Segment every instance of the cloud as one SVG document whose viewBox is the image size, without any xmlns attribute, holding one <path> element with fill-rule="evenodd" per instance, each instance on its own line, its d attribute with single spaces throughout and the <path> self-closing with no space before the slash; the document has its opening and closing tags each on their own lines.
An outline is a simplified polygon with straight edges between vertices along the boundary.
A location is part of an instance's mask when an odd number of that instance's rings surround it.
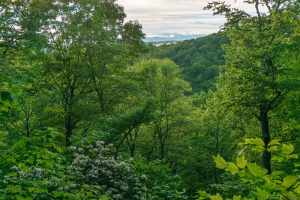
<svg viewBox="0 0 300 200">
<path fill-rule="evenodd" d="M 159 35 L 165 33 L 192 34 L 209 34 L 218 31 L 220 26 L 225 22 L 225 18 L 218 16 L 213 16 L 210 11 L 204 11 L 203 8 L 212 0 L 118 0 L 119 3 L 125 7 L 125 11 L 127 15 L 128 20 L 138 20 L 143 26 L 145 33 L 149 35 Z M 254 11 L 250 9 L 250 6 L 244 3 L 240 0 L 225 0 L 229 3 L 233 5 L 233 7 L 237 7 L 252 12 Z"/>
</svg>

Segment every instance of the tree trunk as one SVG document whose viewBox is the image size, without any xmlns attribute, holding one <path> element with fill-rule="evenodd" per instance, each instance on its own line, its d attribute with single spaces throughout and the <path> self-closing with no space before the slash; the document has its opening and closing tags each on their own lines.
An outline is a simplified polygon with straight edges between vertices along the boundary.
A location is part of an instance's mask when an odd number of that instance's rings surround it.
<svg viewBox="0 0 300 200">
<path fill-rule="evenodd" d="M 135 144 L 133 144 L 135 143 L 131 144 L 130 151 L 130 155 L 133 159 L 135 155 Z"/>
<path fill-rule="evenodd" d="M 31 133 L 30 135 L 30 124 L 29 123 L 30 117 L 26 114 L 27 115 L 26 118 L 25 126 L 26 128 L 26 136 L 29 137 L 30 137 Z"/>
<path fill-rule="evenodd" d="M 269 142 L 270 144 L 271 139 L 269 127 L 269 123 L 268 110 L 266 106 L 262 105 L 260 107 L 260 119 L 262 134 L 262 138 L 265 145 L 265 149 L 262 154 L 262 165 L 268 172 L 268 174 L 271 174 L 272 171 L 271 166 L 271 153 L 267 150 L 268 146 Z"/>
<path fill-rule="evenodd" d="M 71 137 L 73 133 L 73 130 L 74 128 L 72 124 L 72 120 L 70 116 L 66 116 L 65 121 L 65 125 L 66 133 L 65 131 L 66 143 L 66 147 L 69 147 L 71 144 Z"/>
<path fill-rule="evenodd" d="M 163 142 L 160 142 L 160 159 L 163 160 L 164 160 L 165 151 L 165 147 Z"/>
</svg>

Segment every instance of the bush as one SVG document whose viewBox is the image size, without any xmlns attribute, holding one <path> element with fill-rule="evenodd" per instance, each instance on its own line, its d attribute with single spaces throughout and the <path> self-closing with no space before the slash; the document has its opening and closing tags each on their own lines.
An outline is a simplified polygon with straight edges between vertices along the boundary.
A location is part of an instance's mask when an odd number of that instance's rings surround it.
<svg viewBox="0 0 300 200">
<path fill-rule="evenodd" d="M 111 153 L 112 145 L 105 145 L 104 142 L 98 141 L 93 145 L 90 145 L 85 148 L 81 148 L 71 147 L 74 157 L 71 165 L 69 169 L 74 179 L 75 184 L 79 187 L 82 185 L 86 185 L 93 188 L 93 192 L 97 195 L 98 193 L 103 194 L 103 193 L 108 196 L 115 200 L 121 199 L 140 200 L 145 199 L 147 189 L 142 182 L 142 178 L 138 177 L 133 170 L 132 165 L 122 161 L 115 160 Z"/>
<path fill-rule="evenodd" d="M 250 189 L 245 197 L 235 194 L 232 199 L 236 200 L 257 199 L 261 200 L 274 199 L 298 199 L 300 196 L 300 187 L 299 170 L 298 155 L 294 153 L 294 146 L 291 144 L 282 144 L 277 140 L 272 140 L 267 147 L 264 146 L 264 142 L 259 138 L 252 139 L 245 139 L 245 148 L 251 147 L 251 150 L 260 153 L 266 150 L 272 153 L 272 158 L 273 164 L 281 164 L 286 161 L 293 162 L 295 168 L 289 174 L 286 170 L 282 171 L 277 170 L 268 175 L 268 171 L 255 163 L 252 163 L 247 160 L 244 155 L 238 156 L 235 162 L 227 162 L 218 154 L 214 159 L 217 168 L 228 171 L 233 175 L 238 175 L 240 181 L 253 185 L 255 189 Z M 215 195 L 210 195 L 205 192 L 200 192 L 200 196 L 199 200 L 202 199 L 222 200 L 224 198 L 218 193 Z"/>
<path fill-rule="evenodd" d="M 148 200 L 162 200 L 160 199 L 169 200 L 184 200 L 189 198 L 185 195 L 185 191 L 182 186 L 182 181 L 180 176 L 172 174 L 170 168 L 165 165 L 159 161 L 154 161 L 149 163 L 145 163 L 141 160 L 137 160 L 135 163 L 136 170 L 141 174 L 143 174 L 147 179 L 146 183 L 148 188 L 147 197 Z"/>
<path fill-rule="evenodd" d="M 1 156 L 1 164 L 0 168 L 4 170 L 0 176 L 0 199 L 38 199 L 56 199 L 59 197 L 65 198 L 70 197 L 69 194 L 64 187 L 68 185 L 65 180 L 65 168 L 64 166 L 65 160 L 62 154 L 63 150 L 61 146 L 57 145 L 55 141 L 63 136 L 63 135 L 52 130 L 49 130 L 41 132 L 36 132 L 30 137 L 25 137 L 21 139 L 16 143 Z"/>
<path fill-rule="evenodd" d="M 1 156 L 0 167 L 3 171 L 0 174 L 0 199 L 7 200 L 18 200 L 27 199 L 44 200 L 69 199 L 73 200 L 80 199 L 90 199 L 94 198 L 98 199 L 103 196 L 99 191 L 96 195 L 90 191 L 92 186 L 83 185 L 77 188 L 72 179 L 72 174 L 68 174 L 67 171 L 68 162 L 65 158 L 63 144 L 59 145 L 57 141 L 59 141 L 63 135 L 52 130 L 46 130 L 48 131 L 36 132 L 30 137 L 25 137 L 21 139 L 5 152 Z"/>
</svg>

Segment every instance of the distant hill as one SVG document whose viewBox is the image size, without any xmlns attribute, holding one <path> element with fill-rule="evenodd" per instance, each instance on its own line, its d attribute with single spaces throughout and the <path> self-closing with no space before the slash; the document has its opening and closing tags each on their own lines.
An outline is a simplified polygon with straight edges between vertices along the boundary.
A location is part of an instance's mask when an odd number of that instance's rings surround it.
<svg viewBox="0 0 300 200">
<path fill-rule="evenodd" d="M 172 33 L 165 33 L 160 35 L 154 36 L 148 36 L 143 40 L 147 43 L 164 43 L 175 42 L 194 39 L 205 36 L 203 35 L 195 35 L 197 34 L 188 35 Z"/>
<path fill-rule="evenodd" d="M 157 47 L 153 47 L 153 50 L 151 52 L 151 57 L 160 58 L 170 58 L 183 69 L 184 76 L 186 80 L 190 82 L 193 88 L 193 92 L 206 91 L 213 87 L 215 79 L 219 75 L 220 66 L 225 64 L 224 56 L 224 52 L 221 46 L 229 41 L 227 39 L 222 33 L 218 33 L 195 39 L 194 39 L 176 43 L 177 44 L 164 45 Z"/>
</svg>

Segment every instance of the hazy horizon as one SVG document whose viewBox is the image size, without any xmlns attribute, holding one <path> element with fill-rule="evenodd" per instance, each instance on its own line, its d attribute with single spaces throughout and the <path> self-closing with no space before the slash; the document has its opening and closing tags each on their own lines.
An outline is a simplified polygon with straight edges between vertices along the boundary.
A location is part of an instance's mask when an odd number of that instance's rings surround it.
<svg viewBox="0 0 300 200">
<path fill-rule="evenodd" d="M 220 27 L 225 21 L 224 17 L 220 16 L 213 16 L 211 11 L 204 11 L 203 8 L 212 0 L 204 0 L 200 1 L 194 0 L 117 0 L 125 9 L 127 16 L 127 20 L 138 20 L 143 26 L 143 31 L 146 33 L 147 37 L 164 37 L 169 34 L 171 37 L 172 34 L 189 35 L 206 35 L 214 33 L 218 31 Z M 225 0 L 234 7 L 242 8 L 250 12 L 252 11 L 249 6 L 237 0 Z"/>
</svg>

